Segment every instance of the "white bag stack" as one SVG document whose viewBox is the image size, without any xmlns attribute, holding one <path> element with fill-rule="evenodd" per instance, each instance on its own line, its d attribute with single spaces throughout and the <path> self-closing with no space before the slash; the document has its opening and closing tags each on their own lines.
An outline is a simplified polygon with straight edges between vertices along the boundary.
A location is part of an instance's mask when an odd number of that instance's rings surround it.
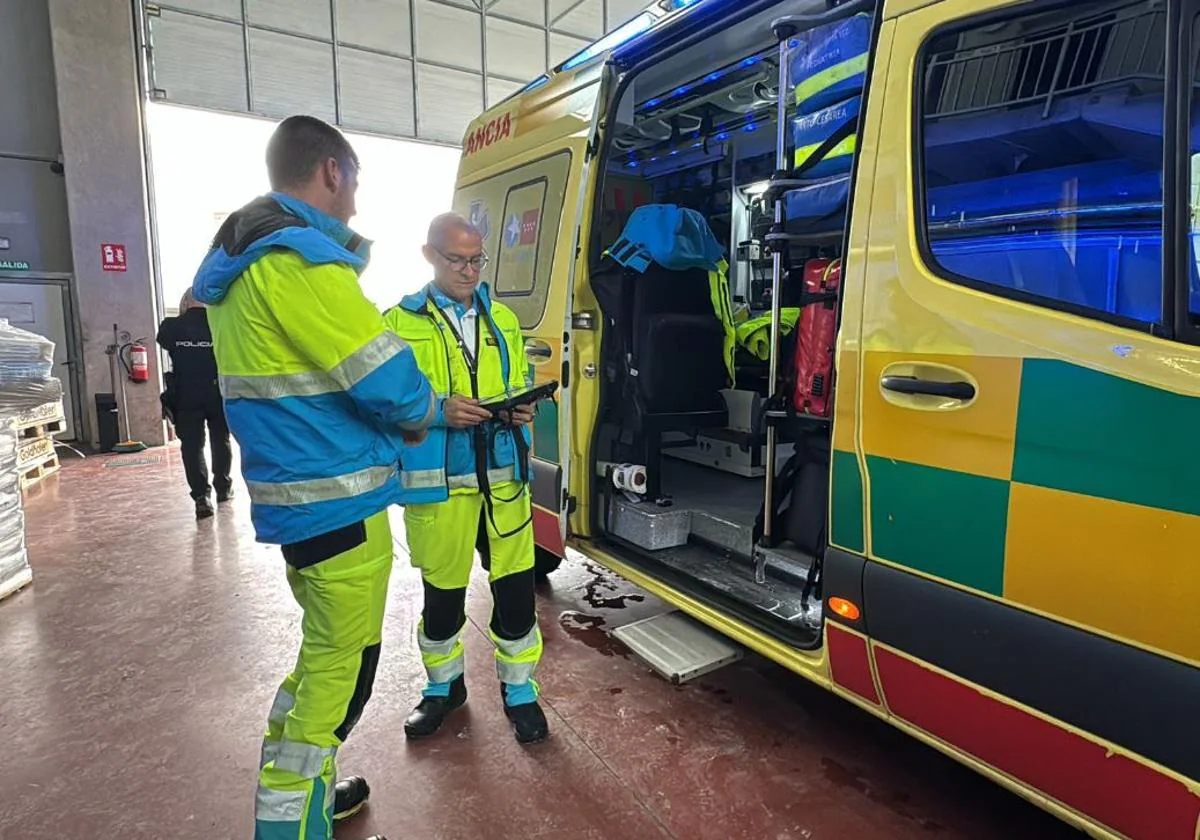
<svg viewBox="0 0 1200 840">
<path fill-rule="evenodd" d="M 62 398 L 62 383 L 52 376 L 54 343 L 43 337 L 14 327 L 0 318 L 0 599 L 28 584 L 32 578 L 25 545 L 24 518 L 17 450 L 18 436 L 14 421 L 21 413 Z"/>
</svg>

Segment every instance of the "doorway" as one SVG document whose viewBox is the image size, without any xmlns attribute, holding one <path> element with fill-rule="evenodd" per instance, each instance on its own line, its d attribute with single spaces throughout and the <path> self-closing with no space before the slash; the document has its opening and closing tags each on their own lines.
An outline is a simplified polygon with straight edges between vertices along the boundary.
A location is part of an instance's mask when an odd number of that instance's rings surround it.
<svg viewBox="0 0 1200 840">
<path fill-rule="evenodd" d="M 62 436 L 64 440 L 77 440 L 81 438 L 82 409 L 77 397 L 84 392 L 79 382 L 80 370 L 73 326 L 75 322 L 70 292 L 70 276 L 23 275 L 18 279 L 0 276 L 0 318 L 5 319 L 13 326 L 42 336 L 55 343 L 54 359 L 55 375 L 62 381 L 65 416 L 65 430 Z"/>
</svg>

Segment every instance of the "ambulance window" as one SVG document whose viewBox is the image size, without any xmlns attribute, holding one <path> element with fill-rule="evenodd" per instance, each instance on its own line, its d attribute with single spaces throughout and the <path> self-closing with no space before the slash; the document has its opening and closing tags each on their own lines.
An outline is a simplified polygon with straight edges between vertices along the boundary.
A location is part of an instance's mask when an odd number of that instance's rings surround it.
<svg viewBox="0 0 1200 840">
<path fill-rule="evenodd" d="M 454 209 L 468 218 L 483 232 L 485 251 L 493 257 L 483 273 L 495 296 L 515 312 L 523 329 L 534 329 L 543 320 L 550 297 L 554 260 L 562 222 L 572 158 L 570 151 L 563 151 L 459 188 L 455 196 Z"/>
<path fill-rule="evenodd" d="M 497 295 L 528 295 L 534 291 L 538 251 L 538 235 L 543 214 L 547 183 L 545 177 L 534 182 L 517 186 L 509 190 L 501 218 L 505 219 L 505 226 L 500 239 L 495 277 L 495 288 Z"/>
<path fill-rule="evenodd" d="M 983 20 L 934 37 L 923 54 L 921 84 L 921 180 L 926 254 L 948 279 L 1002 295 L 1116 322 L 1154 324 L 1162 318 L 1163 139 L 1166 14 L 1162 2 L 1078 2 L 1051 10 Z"/>
</svg>

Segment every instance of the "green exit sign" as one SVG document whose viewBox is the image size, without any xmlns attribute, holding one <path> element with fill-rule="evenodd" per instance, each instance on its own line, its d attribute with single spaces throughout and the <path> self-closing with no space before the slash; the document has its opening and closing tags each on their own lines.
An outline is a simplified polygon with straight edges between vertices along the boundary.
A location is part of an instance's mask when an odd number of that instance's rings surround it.
<svg viewBox="0 0 1200 840">
<path fill-rule="evenodd" d="M 30 271 L 30 264 L 24 261 L 0 260 L 0 270 L 21 271 Z"/>
</svg>

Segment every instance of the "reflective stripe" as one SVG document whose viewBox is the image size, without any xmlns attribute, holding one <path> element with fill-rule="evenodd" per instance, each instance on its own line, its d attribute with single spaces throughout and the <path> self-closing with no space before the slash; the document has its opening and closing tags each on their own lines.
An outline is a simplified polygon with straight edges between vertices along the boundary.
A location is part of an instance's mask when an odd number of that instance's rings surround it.
<svg viewBox="0 0 1200 840">
<path fill-rule="evenodd" d="M 857 139 L 853 134 L 836 145 L 823 160 L 830 161 L 848 155 L 852 155 L 856 152 Z M 815 143 L 796 149 L 794 164 L 798 167 L 806 163 L 813 153 L 820 147 L 821 143 Z"/>
<path fill-rule="evenodd" d="M 324 748 L 309 744 L 285 740 L 279 742 L 273 766 L 278 770 L 294 773 L 302 779 L 315 779 L 320 777 L 324 769 L 326 760 L 335 757 L 337 747 L 328 747 Z"/>
<path fill-rule="evenodd" d="M 431 393 L 430 398 L 430 404 L 425 416 L 421 420 L 414 423 L 401 423 L 400 427 L 405 430 L 414 431 L 424 430 L 430 426 L 435 418 L 437 407 L 437 397 Z"/>
<path fill-rule="evenodd" d="M 418 470 L 405 470 L 401 469 L 401 484 L 406 489 L 426 489 L 444 486 L 446 482 L 446 474 L 444 469 Z"/>
<path fill-rule="evenodd" d="M 543 642 L 539 627 L 535 626 L 529 633 L 517 640 L 504 640 L 490 632 L 492 640 L 496 645 L 496 660 L 498 676 L 502 682 L 512 685 L 524 684 L 532 679 L 536 666 L 543 653 Z"/>
<path fill-rule="evenodd" d="M 795 88 L 795 100 L 798 105 L 802 105 L 812 96 L 866 71 L 869 57 L 864 53 L 827 68 L 798 83 Z"/>
<path fill-rule="evenodd" d="M 287 714 L 291 711 L 295 704 L 295 699 L 293 695 L 281 688 L 277 692 L 268 716 L 269 723 L 278 724 L 283 724 Z"/>
<path fill-rule="evenodd" d="M 517 481 L 517 474 L 515 465 L 509 467 L 489 469 L 487 474 L 489 484 L 494 486 Z M 472 473 L 467 475 L 457 476 L 450 476 L 447 482 L 449 489 L 479 489 L 478 477 Z"/>
<path fill-rule="evenodd" d="M 309 791 L 277 791 L 259 785 L 256 797 L 255 817 L 257 821 L 268 822 L 287 822 L 299 824 L 304 814 L 309 794 Z"/>
<path fill-rule="evenodd" d="M 462 643 L 463 628 L 449 639 L 442 641 L 431 640 L 424 632 L 423 620 L 418 623 L 418 645 L 427 674 L 430 683 L 450 683 L 464 673 L 464 647 Z"/>
<path fill-rule="evenodd" d="M 263 741 L 260 756 L 259 770 L 262 770 L 268 764 L 276 759 L 280 746 L 279 741 L 267 738 Z"/>
<path fill-rule="evenodd" d="M 330 375 L 320 371 L 266 376 L 220 376 L 220 389 L 225 400 L 244 399 L 274 400 L 289 397 L 315 396 L 342 390 Z"/>
<path fill-rule="evenodd" d="M 375 466 L 360 471 L 332 477 L 302 481 L 275 483 L 251 481 L 246 482 L 251 500 L 258 504 L 284 506 L 293 506 L 335 500 L 364 494 L 382 487 L 397 474 L 395 468 Z"/>
<path fill-rule="evenodd" d="M 391 331 L 385 331 L 345 359 L 329 373 L 333 380 L 344 390 L 348 390 L 379 367 L 406 349 L 408 345 Z"/>
</svg>

